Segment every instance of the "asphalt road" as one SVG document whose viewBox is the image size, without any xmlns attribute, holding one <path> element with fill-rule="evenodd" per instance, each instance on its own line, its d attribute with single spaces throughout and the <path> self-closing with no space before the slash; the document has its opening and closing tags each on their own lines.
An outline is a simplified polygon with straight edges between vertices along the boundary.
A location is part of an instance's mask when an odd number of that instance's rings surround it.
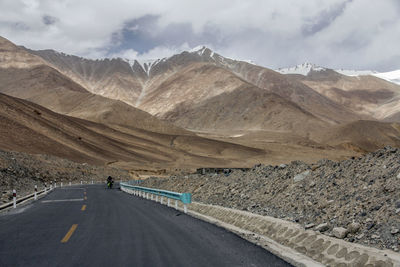
<svg viewBox="0 0 400 267">
<path fill-rule="evenodd" d="M 124 193 L 117 189 L 110 190 L 101 185 L 88 185 L 90 186 L 59 188 L 34 203 L 0 215 L 0 266 L 167 266 L 291 266 L 272 254 L 221 228 L 194 218 L 155 202 Z"/>
</svg>

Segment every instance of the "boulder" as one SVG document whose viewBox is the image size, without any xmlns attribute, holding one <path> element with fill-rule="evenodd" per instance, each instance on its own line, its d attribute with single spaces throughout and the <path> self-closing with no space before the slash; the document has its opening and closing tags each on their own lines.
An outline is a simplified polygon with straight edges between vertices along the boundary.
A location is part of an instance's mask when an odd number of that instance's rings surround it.
<svg viewBox="0 0 400 267">
<path fill-rule="evenodd" d="M 283 169 L 287 167 L 287 165 L 285 164 L 280 164 L 279 167 L 281 169 Z"/>
<path fill-rule="evenodd" d="M 348 226 L 348 228 L 347 228 L 349 233 L 353 233 L 353 234 L 358 232 L 361 226 L 361 224 L 360 223 L 352 222 L 354 223 L 350 223 Z"/>
<path fill-rule="evenodd" d="M 391 230 L 391 234 L 394 235 L 399 233 L 400 231 L 399 229 L 394 228 Z"/>
<path fill-rule="evenodd" d="M 305 229 L 309 229 L 315 226 L 315 224 L 311 223 L 306 225 L 305 224 Z"/>
<path fill-rule="evenodd" d="M 335 237 L 341 239 L 345 238 L 348 233 L 348 230 L 346 228 L 340 227 L 337 227 L 333 228 L 332 232 Z"/>
<path fill-rule="evenodd" d="M 294 181 L 297 182 L 301 181 L 308 177 L 310 175 L 311 171 L 309 170 L 303 172 L 299 174 L 298 173 L 295 177 L 294 175 Z"/>
<path fill-rule="evenodd" d="M 321 223 L 323 224 L 319 224 L 315 229 L 317 231 L 324 232 L 328 230 L 329 230 L 329 226 L 328 223 Z"/>
</svg>

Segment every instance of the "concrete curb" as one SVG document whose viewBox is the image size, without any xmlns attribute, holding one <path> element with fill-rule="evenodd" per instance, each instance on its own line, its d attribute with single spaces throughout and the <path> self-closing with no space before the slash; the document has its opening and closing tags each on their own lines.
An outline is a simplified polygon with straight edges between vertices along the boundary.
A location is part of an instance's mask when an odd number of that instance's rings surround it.
<svg viewBox="0 0 400 267">
<path fill-rule="evenodd" d="M 273 240 L 261 235 L 259 235 L 253 232 L 245 230 L 230 224 L 225 223 L 212 217 L 198 213 L 194 211 L 189 210 L 188 214 L 196 218 L 218 226 L 223 228 L 240 236 L 250 242 L 262 247 L 270 252 L 275 255 L 283 259 L 287 262 L 295 266 L 302 267 L 308 266 L 309 267 L 317 267 L 324 266 L 323 264 L 319 263 L 308 257 L 288 247 L 283 246 Z"/>
<path fill-rule="evenodd" d="M 214 205 L 209 205 L 196 202 L 189 205 L 189 214 L 199 218 L 218 225 L 229 230 L 237 233 L 246 239 L 263 247 L 291 263 L 296 266 L 319 266 L 323 265 L 332 266 L 400 266 L 400 253 L 396 253 L 388 250 L 381 250 L 365 246 L 344 241 L 340 239 L 332 238 L 311 230 L 306 230 L 299 225 L 294 223 L 272 217 L 259 215 L 244 211 L 232 209 Z"/>
</svg>

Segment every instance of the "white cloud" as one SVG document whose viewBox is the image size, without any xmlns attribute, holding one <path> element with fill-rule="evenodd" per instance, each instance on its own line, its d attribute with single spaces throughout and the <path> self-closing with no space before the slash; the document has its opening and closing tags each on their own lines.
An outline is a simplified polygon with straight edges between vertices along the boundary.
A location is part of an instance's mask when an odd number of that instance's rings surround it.
<svg viewBox="0 0 400 267">
<path fill-rule="evenodd" d="M 187 24 L 191 25 L 193 35 L 198 37 L 196 41 L 214 46 L 217 51 L 227 56 L 253 60 L 263 65 L 276 68 L 310 61 L 329 67 L 378 68 L 385 70 L 400 68 L 398 61 L 400 54 L 398 47 L 400 40 L 400 7 L 397 0 L 366 1 L 362 0 L 309 0 L 305 1 L 291 0 L 251 0 L 247 1 L 235 0 L 214 0 L 192 1 L 170 0 L 116 0 L 112 1 L 100 0 L 64 0 L 60 1 L 48 0 L 2 0 L 0 4 L 1 15 L 0 22 L 0 34 L 14 42 L 35 49 L 51 48 L 68 53 L 91 57 L 104 57 L 123 41 L 122 30 L 129 21 L 148 15 L 158 16 L 157 24 L 146 33 L 153 37 L 165 32 L 172 25 Z M 182 40 L 172 46 L 162 42 L 150 45 L 147 51 L 143 53 L 135 52 L 135 44 L 112 54 L 131 58 L 156 57 L 165 57 L 185 49 L 190 49 L 193 42 Z M 137 25 L 132 25 L 125 30 L 132 32 L 143 30 Z M 218 44 L 207 38 L 210 28 Z M 45 24 L 44 16 L 51 17 L 53 23 Z"/>
<path fill-rule="evenodd" d="M 117 53 L 113 53 L 106 55 L 110 58 L 121 58 L 131 60 L 136 60 L 159 59 L 171 56 L 172 55 L 177 54 L 183 51 L 186 51 L 191 49 L 187 43 L 184 43 L 178 47 L 174 47 L 158 46 L 146 52 L 141 54 L 133 49 L 129 49 L 123 50 Z"/>
</svg>

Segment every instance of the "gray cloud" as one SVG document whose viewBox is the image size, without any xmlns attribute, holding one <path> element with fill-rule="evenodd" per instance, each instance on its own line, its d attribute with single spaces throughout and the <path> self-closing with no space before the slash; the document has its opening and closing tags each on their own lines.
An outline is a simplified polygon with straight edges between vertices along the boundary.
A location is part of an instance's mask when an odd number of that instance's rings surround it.
<svg viewBox="0 0 400 267">
<path fill-rule="evenodd" d="M 399 61 L 400 51 L 397 47 L 400 42 L 400 3 L 396 0 L 367 1 L 363 0 L 310 0 L 306 1 L 286 0 L 256 0 L 246 1 L 218 0 L 188 1 L 170 0 L 124 1 L 88 0 L 84 1 L 74 0 L 57 1 L 47 0 L 15 1 L 0 1 L 2 16 L 0 20 L 0 34 L 14 42 L 35 49 L 51 48 L 68 53 L 95 58 L 110 56 L 124 56 L 132 58 L 161 57 L 203 44 L 207 45 L 223 55 L 240 59 L 249 59 L 268 67 L 275 68 L 294 65 L 307 61 L 329 67 L 340 68 L 371 69 L 382 71 L 400 68 Z"/>
<path fill-rule="evenodd" d="M 58 19 L 55 17 L 48 15 L 44 15 L 42 18 L 43 23 L 46 25 L 52 25 L 56 23 Z"/>
<path fill-rule="evenodd" d="M 306 22 L 303 26 L 302 33 L 306 36 L 314 34 L 326 28 L 345 11 L 347 4 L 352 2 L 352 0 L 348 0 L 350 1 L 343 2 L 324 10 L 323 10 L 313 18 L 308 18 L 307 17 Z"/>
</svg>

